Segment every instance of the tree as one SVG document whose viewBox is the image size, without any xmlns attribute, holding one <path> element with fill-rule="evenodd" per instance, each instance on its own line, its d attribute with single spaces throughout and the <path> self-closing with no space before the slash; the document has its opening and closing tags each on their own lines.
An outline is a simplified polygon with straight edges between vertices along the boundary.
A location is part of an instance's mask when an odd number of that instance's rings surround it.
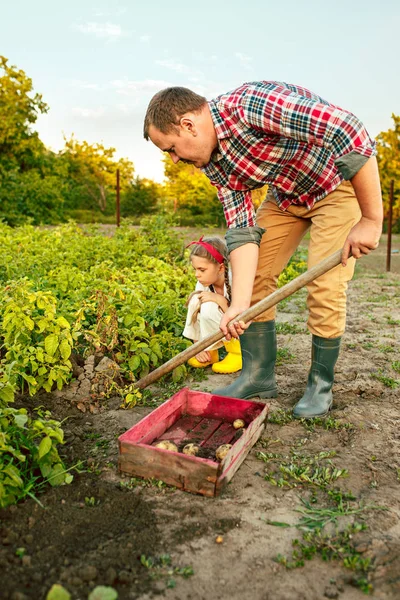
<svg viewBox="0 0 400 600">
<path fill-rule="evenodd" d="M 154 213 L 156 211 L 159 200 L 162 195 L 162 186 L 151 180 L 144 178 L 136 177 L 127 187 L 121 198 L 121 213 L 123 217 L 134 216 L 140 216 L 146 214 Z"/>
<path fill-rule="evenodd" d="M 39 139 L 37 132 L 32 131 L 31 127 L 36 121 L 39 114 L 47 113 L 48 107 L 42 98 L 41 94 L 33 94 L 33 87 L 32 80 L 21 70 L 14 66 L 10 66 L 6 57 L 0 55 L 0 165 L 3 171 L 12 168 L 18 168 L 23 171 L 38 165 L 45 150 L 43 143 Z"/>
<path fill-rule="evenodd" d="M 216 189 L 202 172 L 192 165 L 181 162 L 173 163 L 169 156 L 164 156 L 164 171 L 167 181 L 165 185 L 165 193 L 166 197 L 170 202 L 175 212 L 185 215 L 189 222 L 191 217 L 193 223 L 197 217 L 201 217 L 203 224 L 216 224 L 221 225 L 224 221 L 223 213 L 221 203 L 219 202 Z"/>
<path fill-rule="evenodd" d="M 377 137 L 378 159 L 385 215 L 387 215 L 389 204 L 390 182 L 394 179 L 394 195 L 393 218 L 394 231 L 400 231 L 400 116 L 392 114 L 392 118 L 394 122 L 394 128 L 385 132 L 381 132 Z"/>
<path fill-rule="evenodd" d="M 106 148 L 101 143 L 91 144 L 85 141 L 79 142 L 72 136 L 70 140 L 65 139 L 65 147 L 60 156 L 66 166 L 69 178 L 68 208 L 99 208 L 103 212 L 107 210 L 107 197 L 115 197 L 116 171 L 120 170 L 121 191 L 125 190 L 131 183 L 134 172 L 134 167 L 132 162 L 126 159 L 114 159 L 115 148 Z"/>
</svg>

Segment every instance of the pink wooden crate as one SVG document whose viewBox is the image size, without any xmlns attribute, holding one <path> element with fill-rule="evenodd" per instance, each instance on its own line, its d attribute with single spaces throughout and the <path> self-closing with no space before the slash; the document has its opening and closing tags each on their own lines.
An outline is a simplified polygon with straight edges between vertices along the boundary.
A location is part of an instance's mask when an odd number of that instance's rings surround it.
<svg viewBox="0 0 400 600">
<path fill-rule="evenodd" d="M 148 478 L 155 478 L 187 491 L 212 497 L 218 495 L 226 483 L 230 480 L 262 433 L 269 406 L 263 403 L 224 397 L 184 388 L 119 437 L 119 469 L 121 473 Z M 186 443 L 195 442 L 200 448 L 199 456 L 189 456 L 182 453 L 156 448 L 153 444 L 166 439 L 172 441 L 181 449 Z M 215 450 L 223 443 L 231 443 L 232 447 L 221 463 L 215 459 Z M 234 420 L 241 418 L 245 423 L 245 429 L 240 431 L 235 430 L 232 424 Z"/>
</svg>

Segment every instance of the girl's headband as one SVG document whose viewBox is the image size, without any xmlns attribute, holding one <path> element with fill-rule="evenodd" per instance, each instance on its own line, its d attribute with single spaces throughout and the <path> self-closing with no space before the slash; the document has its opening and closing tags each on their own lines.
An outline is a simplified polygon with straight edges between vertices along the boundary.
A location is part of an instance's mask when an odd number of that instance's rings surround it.
<svg viewBox="0 0 400 600">
<path fill-rule="evenodd" d="M 217 262 L 221 264 L 224 263 L 224 258 L 222 254 L 215 248 L 210 244 L 202 240 L 204 236 L 200 236 L 202 237 L 197 241 L 193 241 L 189 243 L 186 247 L 186 248 L 190 246 L 195 244 L 200 245 L 206 249 Z"/>
</svg>

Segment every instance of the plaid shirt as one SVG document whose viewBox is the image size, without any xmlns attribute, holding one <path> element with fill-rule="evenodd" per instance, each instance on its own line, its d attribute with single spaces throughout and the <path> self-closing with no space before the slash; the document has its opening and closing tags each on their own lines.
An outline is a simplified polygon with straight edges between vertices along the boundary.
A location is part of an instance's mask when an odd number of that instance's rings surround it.
<svg viewBox="0 0 400 600">
<path fill-rule="evenodd" d="M 355 161 L 358 167 L 350 176 L 351 178 L 367 159 L 376 154 L 375 144 L 361 122 L 351 113 L 329 103 L 305 88 L 275 81 L 262 81 L 245 84 L 231 92 L 220 96 L 208 103 L 218 140 L 218 150 L 214 153 L 210 162 L 202 170 L 218 190 L 218 196 L 223 205 L 228 228 L 255 226 L 255 217 L 250 190 L 269 184 L 280 208 L 285 211 L 291 204 L 305 205 L 309 210 L 318 201 L 338 187 L 345 177 L 347 163 Z"/>
</svg>

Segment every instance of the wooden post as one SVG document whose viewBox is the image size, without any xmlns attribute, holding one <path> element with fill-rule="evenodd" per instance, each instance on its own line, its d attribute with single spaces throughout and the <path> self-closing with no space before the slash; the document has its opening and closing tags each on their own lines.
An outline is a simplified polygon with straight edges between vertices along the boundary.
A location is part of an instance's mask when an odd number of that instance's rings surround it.
<svg viewBox="0 0 400 600">
<path fill-rule="evenodd" d="M 120 173 L 119 169 L 117 169 L 116 174 L 116 223 L 117 227 L 120 227 Z"/>
<path fill-rule="evenodd" d="M 337 251 L 285 285 L 243 312 L 234 320 L 248 322 L 279 302 L 341 263 L 341 258 L 342 250 Z M 143 389 L 195 355 L 224 337 L 223 331 L 218 331 L 197 342 L 136 382 L 135 385 L 138 389 Z"/>
<path fill-rule="evenodd" d="M 391 252 L 392 230 L 392 215 L 393 211 L 394 191 L 394 180 L 391 180 L 390 184 L 389 205 L 388 219 L 387 232 L 387 252 L 386 267 L 386 271 L 391 271 Z"/>
</svg>

